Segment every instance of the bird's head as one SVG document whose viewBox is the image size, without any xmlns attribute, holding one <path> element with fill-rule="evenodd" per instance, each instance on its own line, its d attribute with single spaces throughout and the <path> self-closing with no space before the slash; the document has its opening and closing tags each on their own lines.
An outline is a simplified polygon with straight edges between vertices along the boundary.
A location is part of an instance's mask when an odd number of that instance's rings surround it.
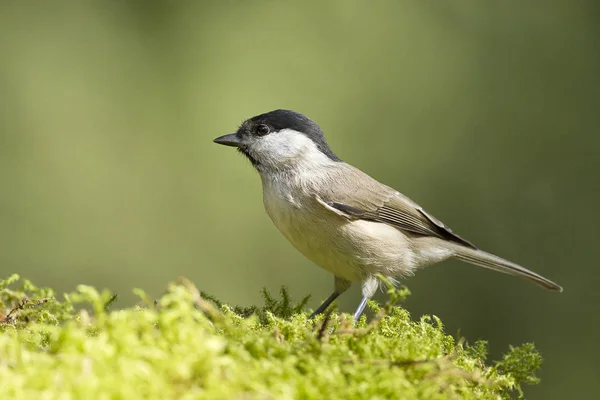
<svg viewBox="0 0 600 400">
<path fill-rule="evenodd" d="M 236 133 L 225 135 L 214 139 L 215 143 L 235 147 L 250 160 L 259 172 L 264 173 L 275 170 L 284 170 L 302 166 L 304 168 L 316 168 L 336 162 L 341 161 L 330 149 L 320 128 L 315 122 L 303 115 L 293 111 L 279 109 L 253 117 L 243 122 Z"/>
</svg>

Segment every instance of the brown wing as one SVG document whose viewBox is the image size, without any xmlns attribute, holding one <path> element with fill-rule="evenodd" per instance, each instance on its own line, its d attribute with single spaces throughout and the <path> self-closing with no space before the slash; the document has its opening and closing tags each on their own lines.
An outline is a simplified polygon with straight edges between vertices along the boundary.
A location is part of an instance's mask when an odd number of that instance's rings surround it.
<svg viewBox="0 0 600 400">
<path fill-rule="evenodd" d="M 419 205 L 395 190 L 376 181 L 358 169 L 345 164 L 343 173 L 336 177 L 338 184 L 330 186 L 317 200 L 326 207 L 348 218 L 366 220 L 384 223 L 409 232 L 420 235 L 437 237 L 464 245 L 471 248 L 476 248 L 473 244 L 459 236 L 441 222 L 421 208 Z M 330 188 L 355 188 L 360 181 L 361 187 L 357 190 L 344 190 L 344 194 L 337 192 Z"/>
</svg>

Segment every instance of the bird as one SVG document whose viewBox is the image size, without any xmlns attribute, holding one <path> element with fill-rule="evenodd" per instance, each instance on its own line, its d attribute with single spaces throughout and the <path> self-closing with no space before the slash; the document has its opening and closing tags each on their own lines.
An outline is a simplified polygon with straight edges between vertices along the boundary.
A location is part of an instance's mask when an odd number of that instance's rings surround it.
<svg viewBox="0 0 600 400">
<path fill-rule="evenodd" d="M 322 313 L 355 282 L 361 285 L 362 298 L 354 314 L 354 320 L 359 319 L 365 307 L 382 283 L 381 276 L 396 284 L 398 280 L 412 275 L 419 269 L 452 258 L 492 270 L 527 279 L 549 290 L 561 292 L 562 287 L 550 280 L 517 264 L 482 250 L 460 236 L 416 203 L 398 191 L 378 181 L 359 169 L 343 161 L 331 150 L 319 125 L 305 115 L 291 110 L 278 109 L 246 119 L 235 132 L 213 139 L 216 144 L 234 147 L 249 160 L 261 177 L 264 207 L 271 220 L 284 237 L 301 253 L 314 263 L 334 275 L 333 293 L 313 312 L 312 317 Z"/>
</svg>

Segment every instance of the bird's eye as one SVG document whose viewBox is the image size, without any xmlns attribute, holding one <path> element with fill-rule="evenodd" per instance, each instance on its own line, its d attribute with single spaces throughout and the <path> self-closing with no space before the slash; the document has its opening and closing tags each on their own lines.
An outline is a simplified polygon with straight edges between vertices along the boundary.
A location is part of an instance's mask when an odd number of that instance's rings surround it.
<svg viewBox="0 0 600 400">
<path fill-rule="evenodd" d="M 270 131 L 270 127 L 264 124 L 261 124 L 257 126 L 257 130 L 256 131 L 259 136 L 263 136 L 267 135 Z"/>
</svg>

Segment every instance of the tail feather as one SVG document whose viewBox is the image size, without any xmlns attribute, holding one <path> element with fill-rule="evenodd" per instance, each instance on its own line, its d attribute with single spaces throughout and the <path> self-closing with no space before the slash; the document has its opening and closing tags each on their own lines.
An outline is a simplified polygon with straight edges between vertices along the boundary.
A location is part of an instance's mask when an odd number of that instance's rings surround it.
<svg viewBox="0 0 600 400">
<path fill-rule="evenodd" d="M 494 255 L 481 250 L 473 249 L 462 246 L 456 246 L 455 250 L 454 257 L 461 260 L 481 267 L 530 280 L 539 285 L 547 289 L 555 291 L 562 292 L 563 288 L 559 285 L 548 279 L 519 265 Z"/>
</svg>

